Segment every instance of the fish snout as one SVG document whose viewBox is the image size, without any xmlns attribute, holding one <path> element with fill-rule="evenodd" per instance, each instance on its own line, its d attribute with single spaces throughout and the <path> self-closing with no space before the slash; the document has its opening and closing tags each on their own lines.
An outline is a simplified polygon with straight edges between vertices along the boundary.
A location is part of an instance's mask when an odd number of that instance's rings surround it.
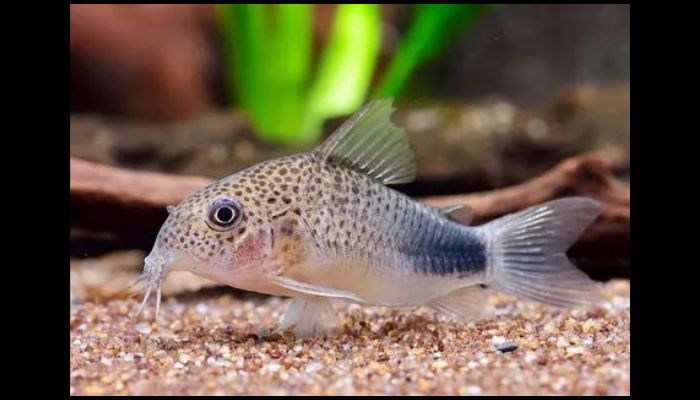
<svg viewBox="0 0 700 400">
<path fill-rule="evenodd" d="M 157 259 L 150 255 L 145 258 L 144 263 L 144 268 L 143 272 L 146 277 L 146 279 L 149 283 L 154 284 L 164 279 L 165 271 L 168 268 L 163 266 L 165 265 Z"/>
<path fill-rule="evenodd" d="M 161 247 L 156 246 L 144 260 L 144 268 L 143 272 L 134 283 L 144 283 L 146 286 L 146 291 L 143 300 L 141 304 L 136 312 L 135 316 L 139 315 L 142 311 L 150 296 L 154 290 L 156 294 L 156 306 L 155 319 L 157 320 L 160 307 L 162 289 L 163 283 L 172 265 L 174 258 L 171 251 L 165 250 Z"/>
<path fill-rule="evenodd" d="M 157 283 L 165 279 L 166 275 L 170 271 L 173 264 L 177 257 L 175 255 L 171 249 L 156 245 L 144 260 L 144 273 L 150 283 Z"/>
</svg>

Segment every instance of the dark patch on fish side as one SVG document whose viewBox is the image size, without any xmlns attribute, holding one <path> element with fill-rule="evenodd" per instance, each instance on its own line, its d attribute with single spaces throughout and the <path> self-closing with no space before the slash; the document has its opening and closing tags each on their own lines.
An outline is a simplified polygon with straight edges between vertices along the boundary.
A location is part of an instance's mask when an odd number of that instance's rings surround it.
<svg viewBox="0 0 700 400">
<path fill-rule="evenodd" d="M 474 274 L 485 270 L 487 261 L 485 244 L 475 235 L 469 233 L 459 232 L 455 232 L 442 238 L 438 243 L 432 243 L 422 248 L 420 253 L 413 255 L 415 262 L 418 271 L 425 274 L 443 276 L 456 274 L 461 278 L 466 278 Z"/>
</svg>

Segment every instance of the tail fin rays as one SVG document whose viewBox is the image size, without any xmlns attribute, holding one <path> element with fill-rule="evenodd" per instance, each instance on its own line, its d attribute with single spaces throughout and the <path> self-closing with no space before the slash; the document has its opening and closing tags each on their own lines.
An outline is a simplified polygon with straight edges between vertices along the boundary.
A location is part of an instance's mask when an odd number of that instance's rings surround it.
<svg viewBox="0 0 700 400">
<path fill-rule="evenodd" d="M 586 228 L 601 212 L 601 205 L 592 199 L 580 197 L 571 197 L 552 201 L 500 218 L 481 227 L 487 236 L 489 256 L 489 284 L 506 293 L 556 306 L 565 307 L 583 306 L 597 303 L 600 299 L 598 285 L 569 261 L 565 253 Z"/>
</svg>

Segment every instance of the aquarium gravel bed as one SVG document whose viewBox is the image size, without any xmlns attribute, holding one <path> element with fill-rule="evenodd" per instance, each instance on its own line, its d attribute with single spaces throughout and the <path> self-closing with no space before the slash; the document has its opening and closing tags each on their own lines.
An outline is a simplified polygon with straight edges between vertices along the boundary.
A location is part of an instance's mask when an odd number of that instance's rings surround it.
<svg viewBox="0 0 700 400">
<path fill-rule="evenodd" d="M 468 323 L 451 322 L 429 309 L 392 309 L 336 303 L 343 324 L 336 337 L 296 340 L 292 335 L 259 337 L 261 326 L 273 327 L 290 300 L 257 296 L 238 297 L 228 292 L 207 290 L 166 298 L 161 308 L 158 324 L 153 322 L 154 307 L 150 304 L 139 318 L 130 318 L 138 305 L 138 298 L 72 304 L 70 314 L 70 394 L 75 395 L 235 394 L 310 395 L 357 394 L 447 394 L 468 395 L 493 394 L 630 394 L 630 335 L 629 280 L 605 283 L 606 303 L 596 310 L 562 310 L 497 295 L 490 299 L 490 314 L 487 318 Z"/>
</svg>

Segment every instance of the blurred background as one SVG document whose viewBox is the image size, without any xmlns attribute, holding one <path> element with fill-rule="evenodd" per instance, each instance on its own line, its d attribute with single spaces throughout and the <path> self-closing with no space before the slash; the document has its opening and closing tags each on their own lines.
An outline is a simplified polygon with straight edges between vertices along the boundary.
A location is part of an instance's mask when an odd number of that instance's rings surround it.
<svg viewBox="0 0 700 400">
<path fill-rule="evenodd" d="M 607 147 L 623 158 L 627 149 L 629 94 L 629 5 L 402 5 L 71 5 L 70 41 L 71 155 L 108 163 L 163 171 L 220 177 L 268 155 L 266 144 L 288 149 L 312 146 L 355 109 L 372 97 L 395 97 L 409 135 L 444 142 L 461 142 L 479 151 L 455 150 L 445 166 L 422 161 L 421 176 L 457 182 L 453 189 L 434 187 L 418 192 L 474 190 L 513 183 L 541 171 L 563 156 L 598 147 Z M 512 132 L 516 149 L 485 150 L 476 138 L 502 131 Z M 505 153 L 517 164 L 503 172 L 494 166 Z M 196 144 L 183 137 L 196 129 Z M 564 143 L 543 144 L 556 136 Z M 534 138 L 541 144 L 519 146 Z M 472 156 L 488 154 L 492 161 Z M 531 135 L 518 137 L 520 130 Z M 534 157 L 542 163 L 529 164 Z"/>
<path fill-rule="evenodd" d="M 426 97 L 463 101 L 494 95 L 502 96 L 523 105 L 545 102 L 569 85 L 582 83 L 599 84 L 629 81 L 629 5 L 506 5 L 490 8 L 474 6 L 455 21 L 446 21 L 457 26 L 449 32 L 419 32 L 422 41 L 448 43 L 427 62 L 413 66 L 408 90 L 417 91 L 408 101 Z M 235 67 L 226 63 L 224 45 L 243 44 L 243 39 L 226 43 L 225 35 L 235 28 L 217 25 L 217 9 L 210 5 L 72 5 L 71 10 L 71 112 L 93 112 L 162 121 L 190 118 L 229 106 L 226 79 L 234 80 Z M 349 31 L 357 47 L 372 46 L 367 55 L 360 50 L 351 53 L 358 63 L 364 56 L 378 63 L 372 76 L 376 82 L 419 18 L 416 13 L 422 5 L 378 5 L 379 20 L 374 16 L 368 18 L 375 26 L 370 39 L 357 32 Z M 301 48 L 307 57 L 317 58 L 332 35 L 336 5 L 304 6 L 303 13 L 291 9 L 290 18 L 297 17 L 307 31 L 301 41 L 312 41 L 300 45 L 291 37 L 284 37 L 282 45 Z M 437 10 L 453 14 L 451 7 L 444 10 Z M 278 11 L 270 5 L 265 11 Z M 241 14 L 250 13 L 241 6 Z M 307 69 L 315 69 L 312 60 Z M 287 54 L 278 49 L 280 57 Z"/>
</svg>

